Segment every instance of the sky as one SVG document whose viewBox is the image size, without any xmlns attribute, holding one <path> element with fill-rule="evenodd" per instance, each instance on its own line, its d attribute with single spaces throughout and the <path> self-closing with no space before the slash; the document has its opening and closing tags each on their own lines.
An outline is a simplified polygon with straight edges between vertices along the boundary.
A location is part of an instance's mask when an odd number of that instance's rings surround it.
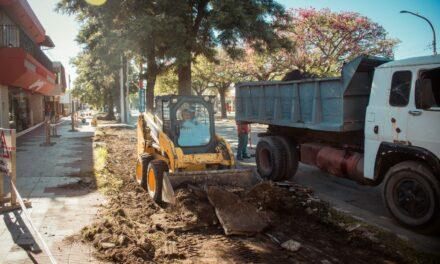
<svg viewBox="0 0 440 264">
<path fill-rule="evenodd" d="M 440 50 L 440 0 L 277 0 L 287 8 L 305 8 L 312 7 L 316 9 L 329 8 L 333 11 L 352 11 L 368 17 L 373 21 L 378 23 L 383 26 L 388 33 L 390 37 L 399 39 L 401 42 L 395 50 L 395 58 L 400 59 L 410 57 L 428 55 L 432 55 L 432 31 L 426 22 L 419 18 L 408 14 L 399 14 L 400 10 L 406 10 L 419 13 L 430 19 L 438 33 L 437 50 Z M 71 16 L 57 13 L 54 9 L 58 0 L 27 0 L 39 19 L 46 31 L 46 34 L 50 36 L 57 47 L 46 52 L 53 61 L 61 61 L 66 69 L 67 74 L 71 75 L 72 83 L 76 75 L 74 68 L 70 64 L 70 59 L 74 57 L 80 51 L 80 47 L 75 41 L 76 35 L 80 27 L 79 23 Z"/>
</svg>

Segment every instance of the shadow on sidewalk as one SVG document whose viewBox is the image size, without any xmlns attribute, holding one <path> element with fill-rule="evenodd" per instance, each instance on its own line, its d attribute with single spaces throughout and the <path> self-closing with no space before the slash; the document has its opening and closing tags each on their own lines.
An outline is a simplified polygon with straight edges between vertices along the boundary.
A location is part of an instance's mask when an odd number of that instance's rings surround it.
<svg viewBox="0 0 440 264">
<path fill-rule="evenodd" d="M 94 129 L 87 124 L 78 126 L 76 132 L 70 132 L 71 126 L 70 122 L 65 122 L 58 127 L 58 133 L 60 137 L 50 139 L 55 145 L 43 147 L 39 145 L 45 140 L 45 132 L 44 127 L 40 127 L 21 137 L 17 141 L 17 186 L 24 198 L 53 198 L 64 197 L 83 196 L 96 191 L 96 181 L 93 168 L 94 168 L 93 145 Z"/>
<path fill-rule="evenodd" d="M 36 254 L 43 252 L 38 245 L 35 239 L 22 218 L 18 210 L 11 212 L 3 214 L 4 221 L 5 225 L 10 233 L 14 243 L 19 247 L 25 251 L 30 259 L 35 263 L 37 263 L 33 257 L 31 253 Z"/>
</svg>

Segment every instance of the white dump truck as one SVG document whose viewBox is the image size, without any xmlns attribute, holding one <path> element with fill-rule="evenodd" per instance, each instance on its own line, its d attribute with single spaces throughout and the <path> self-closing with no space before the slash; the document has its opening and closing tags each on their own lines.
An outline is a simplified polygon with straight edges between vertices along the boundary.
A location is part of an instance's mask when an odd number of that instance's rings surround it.
<svg viewBox="0 0 440 264">
<path fill-rule="evenodd" d="M 383 183 L 383 200 L 390 212 L 399 222 L 407 227 L 426 233 L 436 232 L 440 230 L 440 56 L 430 56 L 391 61 L 382 58 L 365 56 L 358 57 L 343 66 L 341 76 L 336 78 L 307 79 L 283 82 L 262 82 L 240 83 L 236 85 L 236 120 L 240 122 L 268 124 L 267 132 L 259 135 L 260 139 L 256 149 L 256 160 L 258 172 L 262 177 L 276 181 L 290 178 L 297 172 L 298 162 L 316 166 L 333 175 L 350 179 L 362 184 L 376 186 Z"/>
</svg>

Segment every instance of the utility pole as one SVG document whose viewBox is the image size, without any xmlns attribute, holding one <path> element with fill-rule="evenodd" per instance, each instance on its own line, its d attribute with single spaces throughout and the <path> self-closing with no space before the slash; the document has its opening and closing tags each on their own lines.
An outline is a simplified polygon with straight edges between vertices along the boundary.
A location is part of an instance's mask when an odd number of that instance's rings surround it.
<svg viewBox="0 0 440 264">
<path fill-rule="evenodd" d="M 126 70 L 125 79 L 126 77 L 125 84 L 125 95 L 124 100 L 125 112 L 126 118 L 125 116 L 126 123 L 129 123 L 130 121 L 130 111 L 129 92 L 129 60 L 126 60 Z"/>
<path fill-rule="evenodd" d="M 71 131 L 73 132 L 75 131 L 75 127 L 74 112 L 74 104 L 72 92 L 71 87 L 71 82 L 70 73 L 68 76 L 69 90 L 69 94 L 71 105 Z"/>
<path fill-rule="evenodd" d="M 433 39 L 432 43 L 433 47 L 433 54 L 436 55 L 437 55 L 436 46 L 436 35 L 435 30 L 430 20 L 423 16 L 413 12 L 405 10 L 403 10 L 399 12 L 403 14 L 405 14 L 404 13 L 413 15 L 420 18 L 424 20 L 428 23 L 432 30 L 433 35 Z"/>
</svg>

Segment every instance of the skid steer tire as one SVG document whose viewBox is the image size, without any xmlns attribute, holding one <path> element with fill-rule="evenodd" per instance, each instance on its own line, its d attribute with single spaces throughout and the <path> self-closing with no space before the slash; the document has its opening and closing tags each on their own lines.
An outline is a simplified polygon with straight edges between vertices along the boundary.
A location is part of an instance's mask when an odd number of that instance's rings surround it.
<svg viewBox="0 0 440 264">
<path fill-rule="evenodd" d="M 275 136 L 275 138 L 279 140 L 285 149 L 286 156 L 286 172 L 284 176 L 283 180 L 287 180 L 293 177 L 296 173 L 298 169 L 299 163 L 299 152 L 297 148 L 298 145 L 292 140 L 288 138 L 281 136 Z"/>
<path fill-rule="evenodd" d="M 166 163 L 162 160 L 154 160 L 149 163 L 146 176 L 146 182 L 147 190 L 150 196 L 154 201 L 155 202 L 159 204 L 162 202 L 162 196 L 163 178 L 163 174 L 168 171 L 168 167 Z"/>
<path fill-rule="evenodd" d="M 287 172 L 286 169 L 286 152 L 284 147 L 280 140 L 275 137 L 263 137 L 258 143 L 256 149 L 256 158 L 257 170 L 261 177 L 267 180 L 279 181 L 284 179 Z"/>
<path fill-rule="evenodd" d="M 440 181 L 424 163 L 417 161 L 404 161 L 390 168 L 385 177 L 385 182 L 383 186 L 383 199 L 389 211 L 394 218 L 403 225 L 420 233 L 427 234 L 435 234 L 440 232 Z"/>
<path fill-rule="evenodd" d="M 155 158 L 151 155 L 146 153 L 143 154 L 142 153 L 138 159 L 136 167 L 136 173 L 134 179 L 140 186 L 146 190 L 147 190 L 147 171 L 149 163 Z"/>
</svg>

